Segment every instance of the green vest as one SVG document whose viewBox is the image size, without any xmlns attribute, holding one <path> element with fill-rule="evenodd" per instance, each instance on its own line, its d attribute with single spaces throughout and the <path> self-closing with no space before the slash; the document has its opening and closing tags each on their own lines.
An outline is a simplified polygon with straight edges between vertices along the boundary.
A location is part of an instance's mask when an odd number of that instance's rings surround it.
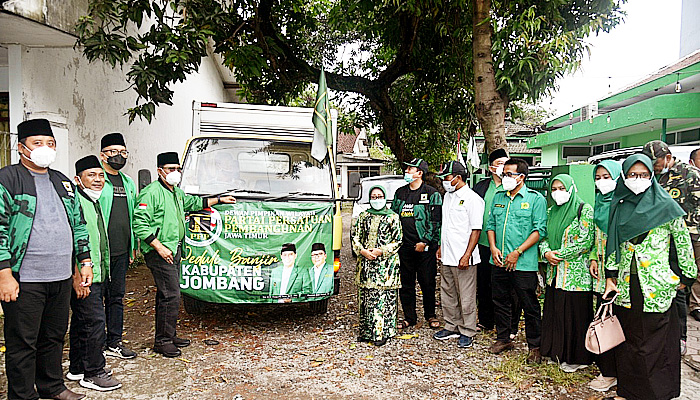
<svg viewBox="0 0 700 400">
<path fill-rule="evenodd" d="M 99 202 L 93 202 L 79 189 L 78 194 L 88 232 L 90 247 L 90 257 L 93 263 L 93 282 L 98 283 L 104 282 L 105 277 L 109 275 L 109 263 L 110 259 L 109 246 L 105 219 L 100 206 Z"/>
</svg>

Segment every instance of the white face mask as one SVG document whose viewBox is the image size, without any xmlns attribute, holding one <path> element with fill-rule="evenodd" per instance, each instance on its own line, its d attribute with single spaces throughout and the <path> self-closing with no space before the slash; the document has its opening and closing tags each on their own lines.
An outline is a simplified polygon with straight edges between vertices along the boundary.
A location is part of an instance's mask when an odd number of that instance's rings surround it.
<svg viewBox="0 0 700 400">
<path fill-rule="evenodd" d="M 568 202 L 571 197 L 571 193 L 567 191 L 555 190 L 557 191 L 553 191 L 551 195 L 557 205 L 560 206 Z"/>
<path fill-rule="evenodd" d="M 636 195 L 640 194 L 647 190 L 652 184 L 651 179 L 639 178 L 625 178 L 624 182 L 627 187 Z"/>
<path fill-rule="evenodd" d="M 22 153 L 21 154 L 36 165 L 41 168 L 47 168 L 55 161 L 56 157 L 56 151 L 48 146 L 41 146 L 31 150 L 29 158 Z"/>
<path fill-rule="evenodd" d="M 181 173 L 178 171 L 174 171 L 169 173 L 165 176 L 165 182 L 172 186 L 175 186 L 179 184 L 181 179 Z"/>
<path fill-rule="evenodd" d="M 509 191 L 513 190 L 514 189 L 518 186 L 518 182 L 516 178 L 512 177 L 503 177 L 502 180 L 502 185 L 504 190 Z"/>
<path fill-rule="evenodd" d="M 95 202 L 100 198 L 102 191 L 102 189 L 98 190 L 95 190 L 87 188 L 85 186 L 82 182 L 80 178 L 81 177 L 78 177 L 78 181 L 84 193 L 94 202 Z"/>
<path fill-rule="evenodd" d="M 456 191 L 456 186 L 452 186 L 452 183 L 456 177 L 449 181 L 442 181 L 443 188 L 444 188 L 446 192 L 451 193 Z"/>
<path fill-rule="evenodd" d="M 613 191 L 616 187 L 616 181 L 612 179 L 602 179 L 595 181 L 596 188 L 604 195 Z"/>
<path fill-rule="evenodd" d="M 493 169 L 494 167 L 489 167 L 491 168 L 493 173 L 498 176 L 501 177 L 502 177 L 504 168 L 504 165 L 497 165 L 499 166 L 495 167 L 495 170 Z"/>
<path fill-rule="evenodd" d="M 385 197 L 380 199 L 371 199 L 370 201 L 370 205 L 373 209 L 377 210 L 381 210 L 385 208 L 386 206 L 386 201 Z"/>
</svg>

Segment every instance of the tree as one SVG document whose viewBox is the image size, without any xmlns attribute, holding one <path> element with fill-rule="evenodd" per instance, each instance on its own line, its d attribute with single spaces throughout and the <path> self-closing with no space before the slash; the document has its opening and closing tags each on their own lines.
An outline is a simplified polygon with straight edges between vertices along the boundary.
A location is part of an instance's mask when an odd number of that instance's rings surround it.
<svg viewBox="0 0 700 400">
<path fill-rule="evenodd" d="M 491 149 L 505 142 L 502 121 L 508 101 L 527 97 L 533 100 L 554 87 L 554 79 L 575 67 L 585 45 L 581 42 L 586 33 L 615 26 L 618 4 L 609 0 L 547 0 L 531 1 L 451 0 L 344 0 L 91 0 L 88 13 L 78 24 L 79 43 L 89 60 L 104 60 L 114 66 L 128 66 L 127 78 L 138 96 L 136 106 L 128 110 L 129 118 L 152 118 L 158 105 L 171 103 L 173 93 L 169 84 L 184 80 L 187 74 L 195 72 L 209 50 L 220 54 L 236 76 L 248 102 L 286 105 L 319 77 L 321 67 L 325 67 L 328 87 L 355 104 L 358 125 L 381 125 L 380 136 L 400 162 L 419 155 L 434 164 L 446 159 L 456 142 L 457 132 L 475 133 L 478 119 Z M 472 50 L 472 33 L 477 40 Z"/>
</svg>

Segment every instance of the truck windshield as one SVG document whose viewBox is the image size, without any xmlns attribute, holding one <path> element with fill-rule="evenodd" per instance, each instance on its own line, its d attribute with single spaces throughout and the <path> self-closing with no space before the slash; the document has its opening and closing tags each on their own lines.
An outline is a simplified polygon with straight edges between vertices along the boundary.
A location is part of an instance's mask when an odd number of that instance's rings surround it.
<svg viewBox="0 0 700 400">
<path fill-rule="evenodd" d="M 333 192 L 330 168 L 328 162 L 320 163 L 311 156 L 311 143 L 301 142 L 227 138 L 196 138 L 191 141 L 184 159 L 181 188 L 187 193 L 205 195 L 234 191 L 240 195 L 250 195 L 254 197 L 277 197 L 293 194 L 303 197 L 331 197 Z"/>
</svg>

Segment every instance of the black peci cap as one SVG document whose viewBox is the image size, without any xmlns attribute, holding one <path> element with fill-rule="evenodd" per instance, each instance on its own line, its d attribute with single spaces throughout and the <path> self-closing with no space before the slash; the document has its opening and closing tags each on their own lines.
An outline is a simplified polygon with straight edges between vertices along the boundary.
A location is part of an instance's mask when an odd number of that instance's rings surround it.
<svg viewBox="0 0 700 400">
<path fill-rule="evenodd" d="M 110 133 L 102 137 L 101 142 L 101 150 L 109 146 L 116 145 L 120 145 L 126 147 L 126 145 L 122 134 L 117 132 L 113 133 Z"/>
<path fill-rule="evenodd" d="M 314 243 L 312 246 L 311 250 L 312 252 L 321 250 L 325 252 L 325 245 L 322 243 Z"/>
<path fill-rule="evenodd" d="M 281 253 L 284 252 L 289 251 L 296 252 L 296 248 L 295 244 L 291 243 L 287 243 L 283 244 L 281 249 Z"/>
<path fill-rule="evenodd" d="M 162 153 L 157 156 L 157 167 L 161 167 L 168 164 L 180 164 L 178 154 L 175 152 L 164 152 L 166 153 Z"/>
<path fill-rule="evenodd" d="M 97 157 L 93 155 L 88 155 L 76 161 L 75 165 L 76 175 L 78 175 L 82 172 L 88 169 L 95 168 L 102 168 L 100 163 Z"/>
<path fill-rule="evenodd" d="M 508 153 L 505 149 L 501 148 L 502 149 L 497 149 L 493 151 L 489 154 L 489 165 L 493 163 L 496 160 L 500 158 L 509 157 Z"/>
<path fill-rule="evenodd" d="M 45 119 L 31 119 L 33 120 L 28 120 L 21 123 L 17 125 L 18 135 L 18 140 L 22 140 L 28 137 L 33 136 L 47 136 L 54 137 L 49 121 Z"/>
</svg>

